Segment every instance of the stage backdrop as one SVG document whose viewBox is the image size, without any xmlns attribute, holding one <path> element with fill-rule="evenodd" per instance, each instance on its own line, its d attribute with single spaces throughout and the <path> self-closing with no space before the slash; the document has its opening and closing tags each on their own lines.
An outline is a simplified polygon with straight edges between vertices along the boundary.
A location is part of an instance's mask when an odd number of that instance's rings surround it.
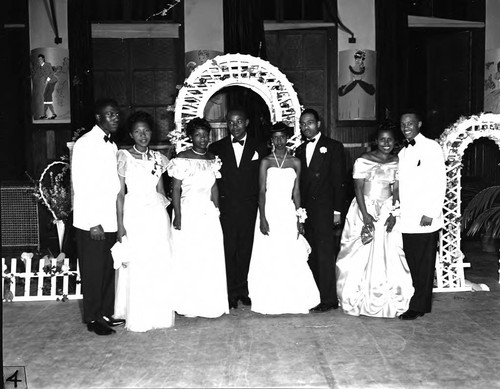
<svg viewBox="0 0 500 389">
<path fill-rule="evenodd" d="M 32 81 L 31 110 L 33 123 L 37 124 L 56 123 L 67 123 L 71 122 L 70 107 L 70 87 L 67 14 L 67 0 L 29 0 L 30 46 L 31 79 Z"/>
</svg>

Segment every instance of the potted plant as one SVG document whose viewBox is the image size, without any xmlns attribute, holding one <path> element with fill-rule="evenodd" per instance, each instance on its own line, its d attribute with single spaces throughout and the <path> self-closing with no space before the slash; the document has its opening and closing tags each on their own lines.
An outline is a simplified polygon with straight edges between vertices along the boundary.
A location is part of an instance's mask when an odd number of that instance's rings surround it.
<svg viewBox="0 0 500 389">
<path fill-rule="evenodd" d="M 500 238 L 500 203 L 496 201 L 500 195 L 500 185 L 488 187 L 480 191 L 469 203 L 463 212 L 462 221 L 462 226 L 468 236 L 473 236 L 480 232 L 482 233 L 483 251 L 496 252 L 496 246 L 495 241 Z"/>
</svg>

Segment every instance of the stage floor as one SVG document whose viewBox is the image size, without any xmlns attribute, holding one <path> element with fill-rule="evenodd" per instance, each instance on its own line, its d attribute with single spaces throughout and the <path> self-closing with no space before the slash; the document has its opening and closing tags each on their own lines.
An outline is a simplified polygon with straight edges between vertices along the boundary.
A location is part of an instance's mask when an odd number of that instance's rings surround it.
<svg viewBox="0 0 500 389">
<path fill-rule="evenodd" d="M 240 308 L 218 319 L 209 319 L 177 317 L 175 328 L 134 334 L 119 327 L 115 335 L 99 337 L 89 332 L 81 321 L 80 301 L 3 303 L 3 366 L 24 366 L 29 388 L 358 388 L 500 388 L 500 292 L 496 254 L 483 254 L 475 241 L 465 244 L 466 261 L 473 267 L 466 269 L 466 278 L 473 283 L 485 283 L 491 288 L 490 292 L 439 293 L 434 295 L 433 312 L 413 321 L 347 316 L 339 310 L 319 314 L 299 315 L 265 316 L 254 313 L 247 308 Z"/>
</svg>

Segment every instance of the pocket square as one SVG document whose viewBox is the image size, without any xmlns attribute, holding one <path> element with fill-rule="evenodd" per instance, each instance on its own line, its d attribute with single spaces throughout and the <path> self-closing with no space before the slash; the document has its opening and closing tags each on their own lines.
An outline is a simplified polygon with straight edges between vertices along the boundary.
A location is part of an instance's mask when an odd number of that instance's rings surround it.
<svg viewBox="0 0 500 389">
<path fill-rule="evenodd" d="M 257 151 L 255 151 L 253 157 L 252 156 L 252 161 L 258 160 L 259 159 L 259 155 Z"/>
</svg>

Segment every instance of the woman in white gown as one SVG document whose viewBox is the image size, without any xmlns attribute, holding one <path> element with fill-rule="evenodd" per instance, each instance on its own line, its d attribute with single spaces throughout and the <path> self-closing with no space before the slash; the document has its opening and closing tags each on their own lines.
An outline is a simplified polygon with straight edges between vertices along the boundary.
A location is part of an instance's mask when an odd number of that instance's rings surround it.
<svg viewBox="0 0 500 389">
<path fill-rule="evenodd" d="M 167 169 L 169 175 L 173 177 L 172 200 L 174 209 L 173 222 L 173 243 L 175 276 L 175 311 L 179 314 L 190 317 L 198 317 L 215 318 L 229 312 L 222 229 L 219 218 L 218 201 L 218 193 L 216 179 L 220 174 L 221 161 L 208 151 L 210 125 L 205 119 L 195 118 L 188 123 L 186 131 L 192 140 L 193 148 L 179 153 L 177 158 L 171 160 Z"/>
<path fill-rule="evenodd" d="M 364 154 L 355 161 L 353 176 L 356 195 L 351 204 L 346 217 L 346 221 L 341 240 L 341 247 L 337 259 L 337 292 L 340 305 L 345 313 L 356 316 L 360 315 L 389 318 L 393 318 L 405 312 L 408 308 L 410 299 L 414 292 L 410 273 L 402 247 L 402 236 L 398 229 L 398 186 L 397 175 L 398 163 L 397 156 L 392 154 L 395 140 L 394 134 L 391 130 L 382 128 L 377 133 L 377 149 Z"/>
<path fill-rule="evenodd" d="M 149 113 L 138 111 L 128 118 L 130 134 L 135 143 L 131 149 L 118 151 L 118 172 L 121 184 L 121 189 L 117 199 L 118 219 L 118 238 L 131 261 L 119 269 L 115 305 L 115 317 L 126 318 L 126 328 L 131 331 L 142 332 L 158 328 L 173 327 L 175 315 L 172 304 L 171 227 L 166 208 L 168 201 L 165 196 L 162 175 L 166 170 L 168 159 L 158 152 L 149 149 L 152 132 L 153 120 Z"/>
<path fill-rule="evenodd" d="M 307 262 L 310 249 L 309 245 L 303 236 L 303 224 L 298 220 L 297 209 L 300 204 L 299 179 L 301 166 L 300 161 L 289 153 L 286 147 L 287 141 L 294 131 L 283 123 L 276 123 L 272 129 L 271 140 L 275 150 L 261 161 L 259 176 L 259 215 L 257 221 L 248 278 L 249 294 L 252 301 L 251 310 L 263 314 L 306 314 L 313 307 L 320 303 L 319 292 Z"/>
</svg>

